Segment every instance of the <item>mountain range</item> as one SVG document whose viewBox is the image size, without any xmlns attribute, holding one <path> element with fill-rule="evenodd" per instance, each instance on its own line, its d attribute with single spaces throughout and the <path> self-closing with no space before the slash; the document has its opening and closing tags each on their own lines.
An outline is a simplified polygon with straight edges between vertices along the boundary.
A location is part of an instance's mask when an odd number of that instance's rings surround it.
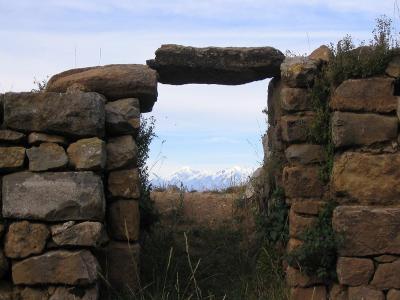
<svg viewBox="0 0 400 300">
<path fill-rule="evenodd" d="M 214 190 L 218 190 L 233 186 L 242 184 L 247 182 L 248 178 L 252 174 L 254 170 L 250 168 L 244 168 L 237 166 L 231 168 L 214 172 L 195 170 L 189 167 L 185 167 L 177 171 L 166 177 L 162 177 L 152 174 L 151 181 L 154 187 L 167 187 L 173 185 L 180 187 L 182 184 L 188 191 L 195 190 L 199 191 Z"/>
</svg>

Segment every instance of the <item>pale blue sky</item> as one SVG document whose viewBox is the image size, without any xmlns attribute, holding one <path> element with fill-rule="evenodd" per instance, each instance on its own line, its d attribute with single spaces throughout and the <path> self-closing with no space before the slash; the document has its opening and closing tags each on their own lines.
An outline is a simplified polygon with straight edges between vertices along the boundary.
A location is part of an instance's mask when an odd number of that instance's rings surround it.
<svg viewBox="0 0 400 300">
<path fill-rule="evenodd" d="M 145 63 L 146 59 L 153 58 L 155 50 L 163 43 L 174 43 L 197 46 L 273 46 L 283 51 L 289 49 L 297 53 L 307 53 L 320 45 L 336 41 L 348 33 L 360 40 L 368 39 L 376 17 L 385 14 L 394 19 L 396 27 L 400 29 L 397 9 L 394 0 L 277 0 L 154 0 L 131 1 L 125 0 L 97 0 L 93 1 L 71 0 L 16 0 L 12 1 L 0 0 L 0 92 L 30 90 L 33 86 L 33 77 L 40 79 L 70 68 L 115 63 Z M 237 165 L 245 167 L 255 166 L 263 159 L 260 137 L 266 128 L 265 116 L 261 111 L 266 105 L 268 81 L 263 81 L 234 87 L 199 85 L 175 86 L 159 85 L 159 97 L 152 114 L 156 117 L 158 138 L 153 145 L 151 161 L 158 160 L 160 151 L 162 158 L 153 170 L 163 176 L 184 166 L 212 171 Z"/>
</svg>

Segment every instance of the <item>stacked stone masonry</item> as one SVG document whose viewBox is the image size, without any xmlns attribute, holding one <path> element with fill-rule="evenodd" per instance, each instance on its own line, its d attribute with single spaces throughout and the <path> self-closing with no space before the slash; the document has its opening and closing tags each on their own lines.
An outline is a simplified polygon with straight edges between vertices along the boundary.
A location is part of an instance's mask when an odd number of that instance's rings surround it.
<svg viewBox="0 0 400 300">
<path fill-rule="evenodd" d="M 110 296 L 109 286 L 118 291 L 135 290 L 139 285 L 139 240 L 140 218 L 139 212 L 140 182 L 137 166 L 137 152 L 136 138 L 140 124 L 141 109 L 149 111 L 157 97 L 157 73 L 144 65 L 120 65 L 69 71 L 54 76 L 49 82 L 47 90 L 27 93 L 8 93 L 1 95 L 0 162 L 0 173 L 2 185 L 2 210 L 1 227 L 2 245 L 0 253 L 0 299 L 34 299 L 58 300 L 65 299 L 83 299 L 87 300 L 106 299 Z"/>
<path fill-rule="evenodd" d="M 339 205 L 334 212 L 332 227 L 344 237 L 337 264 L 338 282 L 327 283 L 305 275 L 297 268 L 287 267 L 286 274 L 291 300 L 391 300 L 400 299 L 400 208 L 398 201 L 400 194 L 400 158 L 398 134 L 399 102 L 395 92 L 395 79 L 388 75 L 374 78 L 347 80 L 337 87 L 330 99 L 332 140 L 336 150 L 330 183 L 322 182 L 319 166 L 327 159 L 323 146 L 309 143 L 308 130 L 315 117 L 310 91 L 319 68 L 329 57 L 329 49 L 323 46 L 308 57 L 285 58 L 281 52 L 270 47 L 252 48 L 197 48 L 174 45 L 163 45 L 146 65 L 113 65 L 70 70 L 53 76 L 44 92 L 10 93 L 0 95 L 0 167 L 2 212 L 0 226 L 0 299 L 44 299 L 48 300 L 67 299 L 107 299 L 110 287 L 118 291 L 138 289 L 139 285 L 140 218 L 139 213 L 140 183 L 137 165 L 138 151 L 136 143 L 141 113 L 150 112 L 157 98 L 157 83 L 178 84 L 194 83 L 235 85 L 272 77 L 268 89 L 268 131 L 263 139 L 266 165 L 276 158 L 284 162 L 283 169 L 274 175 L 276 183 L 284 188 L 287 202 L 290 206 L 288 253 L 302 244 L 302 233 L 313 225 L 319 213 L 328 201 L 336 201 Z M 391 64 L 387 74 L 392 74 L 396 64 Z"/>
</svg>

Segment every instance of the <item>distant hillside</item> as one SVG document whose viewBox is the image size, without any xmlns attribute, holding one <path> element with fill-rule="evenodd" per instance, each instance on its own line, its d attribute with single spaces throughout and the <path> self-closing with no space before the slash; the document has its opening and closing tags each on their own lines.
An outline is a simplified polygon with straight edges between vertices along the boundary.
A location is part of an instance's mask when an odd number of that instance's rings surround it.
<svg viewBox="0 0 400 300">
<path fill-rule="evenodd" d="M 180 186 L 181 182 L 188 190 L 195 190 L 200 191 L 222 189 L 232 186 L 239 185 L 246 182 L 254 170 L 236 166 L 228 169 L 218 171 L 214 173 L 196 170 L 186 167 L 181 169 L 167 177 L 160 177 L 153 173 L 151 181 L 154 187 L 164 187 L 170 185 Z"/>
</svg>

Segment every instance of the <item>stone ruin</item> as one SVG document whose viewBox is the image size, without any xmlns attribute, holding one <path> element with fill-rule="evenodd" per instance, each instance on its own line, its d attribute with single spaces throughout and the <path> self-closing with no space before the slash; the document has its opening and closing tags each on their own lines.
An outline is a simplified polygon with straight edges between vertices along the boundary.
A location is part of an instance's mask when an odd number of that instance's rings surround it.
<svg viewBox="0 0 400 300">
<path fill-rule="evenodd" d="M 283 157 L 285 167 L 274 174 L 284 189 L 290 209 L 288 252 L 301 245 L 301 233 L 310 226 L 325 203 L 333 199 L 340 204 L 334 211 L 333 228 L 345 236 L 337 265 L 338 283 L 326 283 L 304 275 L 296 268 L 288 267 L 286 272 L 292 300 L 307 300 L 400 299 L 400 208 L 397 203 L 400 192 L 400 155 L 398 141 L 398 98 L 395 94 L 395 80 L 400 74 L 398 68 L 391 69 L 387 76 L 344 81 L 333 93 L 330 103 L 335 156 L 331 183 L 324 184 L 319 175 L 319 165 L 324 159 L 322 146 L 307 143 L 307 128 L 315 115 L 308 88 L 312 83 L 319 67 L 326 59 L 326 49 L 322 48 L 307 58 L 285 58 L 281 52 L 270 47 L 250 48 L 197 48 L 172 45 L 165 45 L 156 51 L 156 58 L 145 65 L 114 65 L 70 70 L 51 77 L 45 92 L 7 93 L 0 96 L 0 166 L 2 189 L 2 205 L 0 267 L 0 299 L 75 299 L 105 299 L 113 291 L 133 290 L 139 287 L 140 216 L 139 211 L 140 183 L 137 165 L 137 137 L 141 113 L 150 112 L 157 98 L 157 82 L 172 84 L 198 83 L 236 85 L 272 77 L 268 90 L 269 128 L 264 140 L 266 165 L 272 154 Z"/>
</svg>

